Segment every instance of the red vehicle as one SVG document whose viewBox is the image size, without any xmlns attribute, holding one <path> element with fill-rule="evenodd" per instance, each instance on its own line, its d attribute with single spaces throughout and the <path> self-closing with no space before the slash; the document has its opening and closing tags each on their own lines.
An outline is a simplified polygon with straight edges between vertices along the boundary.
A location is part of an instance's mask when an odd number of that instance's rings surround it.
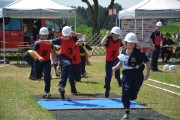
<svg viewBox="0 0 180 120">
<path fill-rule="evenodd" d="M 60 35 L 61 26 L 53 19 L 28 19 L 10 18 L 5 18 L 5 51 L 8 52 L 14 52 L 19 50 L 17 46 L 20 45 L 25 45 L 23 44 L 27 41 L 25 40 L 31 35 L 29 34 L 33 34 L 34 38 L 37 39 L 38 39 L 39 30 L 40 28 L 46 26 L 44 27 L 51 28 L 52 30 L 52 31 L 56 37 L 59 37 Z M 3 21 L 1 17 L 0 24 L 0 52 L 4 51 L 3 40 Z"/>
</svg>

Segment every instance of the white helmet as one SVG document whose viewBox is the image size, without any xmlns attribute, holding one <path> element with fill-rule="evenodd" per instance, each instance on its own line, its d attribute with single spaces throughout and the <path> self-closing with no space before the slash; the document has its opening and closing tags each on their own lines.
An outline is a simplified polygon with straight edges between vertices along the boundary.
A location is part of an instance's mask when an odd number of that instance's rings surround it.
<svg viewBox="0 0 180 120">
<path fill-rule="evenodd" d="M 128 42 L 133 43 L 137 43 L 138 42 L 137 39 L 136 35 L 133 33 L 132 32 L 128 33 L 125 37 L 125 41 Z"/>
<path fill-rule="evenodd" d="M 162 27 L 162 22 L 158 21 L 156 24 L 156 26 L 158 26 Z"/>
<path fill-rule="evenodd" d="M 39 32 L 40 35 L 48 35 L 49 33 L 48 29 L 46 27 L 42 27 Z"/>
<path fill-rule="evenodd" d="M 63 27 L 62 31 L 62 35 L 65 36 L 70 36 L 70 35 L 72 31 L 70 27 L 68 26 L 64 26 L 66 27 Z"/>
<path fill-rule="evenodd" d="M 120 27 L 113 27 L 111 31 L 111 33 L 113 33 L 119 35 L 120 35 L 121 31 Z"/>
<path fill-rule="evenodd" d="M 85 35 L 84 34 L 81 38 L 80 37 L 78 41 L 83 41 L 84 43 L 85 39 Z"/>
<path fill-rule="evenodd" d="M 176 70 L 176 66 L 174 65 L 170 65 L 169 68 L 169 70 Z"/>
<path fill-rule="evenodd" d="M 171 65 L 167 64 L 163 66 L 163 70 L 169 70 L 169 66 Z"/>
</svg>

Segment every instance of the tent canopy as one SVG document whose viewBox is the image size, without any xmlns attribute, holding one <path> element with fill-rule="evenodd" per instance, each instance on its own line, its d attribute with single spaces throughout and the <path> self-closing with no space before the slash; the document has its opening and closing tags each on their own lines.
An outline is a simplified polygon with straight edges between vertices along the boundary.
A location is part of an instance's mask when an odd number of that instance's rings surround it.
<svg viewBox="0 0 180 120">
<path fill-rule="evenodd" d="M 12 3 L 2 8 L 1 7 L 0 13 L 0 17 L 4 17 L 21 18 L 66 18 L 75 17 L 76 15 L 76 9 L 74 8 L 64 6 L 59 4 L 52 0 L 17 0 Z"/>
<path fill-rule="evenodd" d="M 133 19 L 138 18 L 136 19 L 147 18 L 179 18 L 180 16 L 180 1 L 178 0 L 147 0 L 143 0 L 142 2 L 134 6 L 122 11 L 119 11 L 120 19 Z"/>
</svg>

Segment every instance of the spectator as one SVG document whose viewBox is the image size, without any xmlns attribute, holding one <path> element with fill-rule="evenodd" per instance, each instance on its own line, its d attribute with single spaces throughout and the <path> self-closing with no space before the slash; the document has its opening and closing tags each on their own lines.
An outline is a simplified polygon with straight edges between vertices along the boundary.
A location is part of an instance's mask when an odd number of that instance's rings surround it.
<svg viewBox="0 0 180 120">
<path fill-rule="evenodd" d="M 168 33 L 166 33 L 166 36 L 163 40 L 161 44 L 162 44 L 161 53 L 162 60 L 163 62 L 168 62 L 171 57 L 173 53 L 173 47 L 171 46 L 175 44 L 173 40 L 170 38 L 172 36 Z M 164 57 L 166 53 L 166 60 L 164 61 Z"/>
<path fill-rule="evenodd" d="M 149 42 L 152 50 L 152 54 L 151 57 L 152 55 L 151 64 L 151 70 L 155 72 L 159 71 L 160 72 L 162 71 L 158 69 L 158 60 L 160 52 L 160 45 L 162 41 L 163 37 L 160 30 L 161 30 L 162 25 L 162 21 L 161 23 L 160 21 L 156 23 L 156 30 L 152 32 L 151 37 L 150 35 Z"/>
</svg>

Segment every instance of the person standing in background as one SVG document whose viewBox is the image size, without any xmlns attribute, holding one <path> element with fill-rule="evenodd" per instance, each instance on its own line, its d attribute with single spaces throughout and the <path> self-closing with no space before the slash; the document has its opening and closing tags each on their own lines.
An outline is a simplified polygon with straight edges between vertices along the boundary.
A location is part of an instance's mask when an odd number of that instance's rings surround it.
<svg viewBox="0 0 180 120">
<path fill-rule="evenodd" d="M 163 39 L 163 37 L 160 30 L 161 30 L 162 25 L 162 21 L 161 23 L 160 21 L 156 23 L 156 30 L 152 32 L 152 33 L 149 39 L 149 43 L 151 47 L 152 51 L 152 55 L 150 56 L 152 56 L 151 61 L 151 70 L 155 72 L 160 71 L 160 72 L 162 71 L 158 69 L 158 60 L 160 52 L 160 45 Z"/>
</svg>

